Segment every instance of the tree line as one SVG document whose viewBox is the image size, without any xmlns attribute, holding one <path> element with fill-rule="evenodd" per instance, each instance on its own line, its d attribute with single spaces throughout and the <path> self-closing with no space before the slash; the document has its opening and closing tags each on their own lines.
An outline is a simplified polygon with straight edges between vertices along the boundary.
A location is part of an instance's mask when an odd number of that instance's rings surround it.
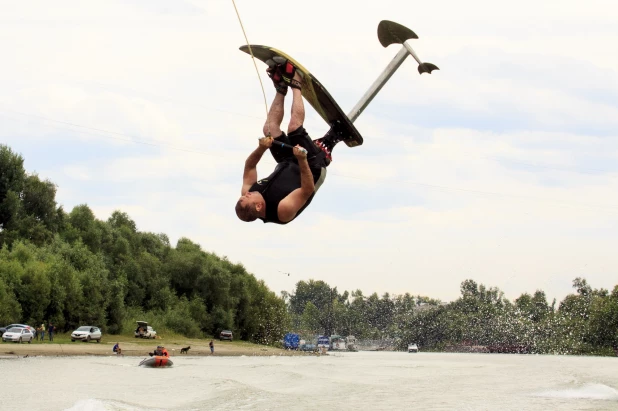
<svg viewBox="0 0 618 411">
<path fill-rule="evenodd" d="M 573 280 L 574 292 L 559 302 L 548 302 L 544 292 L 525 293 L 511 302 L 497 287 L 487 287 L 470 279 L 462 282 L 460 298 L 447 304 L 425 296 L 378 294 L 365 295 L 359 290 L 341 293 L 323 281 L 300 281 L 293 292 L 277 295 L 241 265 L 206 251 L 188 238 L 180 238 L 173 247 L 165 234 L 139 231 L 129 215 L 117 209 L 106 221 L 99 220 L 85 203 L 68 212 L 56 203 L 56 185 L 24 170 L 24 158 L 5 145 L 0 145 L 0 325 L 23 321 L 32 325 L 51 322 L 61 331 L 69 331 L 81 325 L 94 325 L 111 334 L 130 333 L 136 328 L 135 320 L 149 321 L 159 332 L 170 331 L 190 337 L 215 336 L 223 329 L 233 329 L 236 338 L 263 343 L 276 343 L 289 331 L 296 331 L 309 338 L 318 335 L 354 335 L 360 339 L 395 340 L 403 350 L 412 341 L 425 349 L 444 350 L 455 345 L 525 347 L 528 353 L 609 354 L 618 348 L 618 285 L 611 291 L 592 288 L 583 277 Z"/>
<path fill-rule="evenodd" d="M 498 288 L 485 286 L 470 279 L 461 282 L 459 299 L 448 303 L 422 296 L 402 295 L 392 296 L 386 293 L 380 297 L 375 293 L 365 297 L 360 290 L 340 293 L 323 281 L 299 281 L 293 293 L 284 295 L 288 304 L 293 327 L 304 335 L 327 334 L 353 335 L 358 339 L 395 340 L 399 349 L 405 350 L 408 343 L 416 343 L 425 349 L 434 350 L 479 346 L 498 352 L 519 352 L 549 354 L 585 354 L 618 355 L 618 285 L 611 291 L 592 288 L 585 279 L 577 277 L 572 283 L 575 292 L 557 303 L 555 299 L 550 303 L 542 289 L 530 294 L 524 293 L 513 301 L 508 300 Z"/>
<path fill-rule="evenodd" d="M 116 210 L 106 221 L 99 220 L 86 204 L 78 205 L 68 212 L 56 203 L 56 185 L 24 170 L 24 158 L 4 145 L 0 145 L 0 324 L 25 322 L 31 325 L 52 322 L 59 331 L 68 331 L 85 324 L 98 326 L 108 333 L 133 332 L 137 320 L 149 321 L 155 329 L 172 331 L 190 337 L 217 335 L 223 329 L 234 329 L 237 338 L 266 343 L 277 341 L 284 332 L 288 316 L 284 301 L 241 265 L 201 249 L 199 245 L 186 238 L 180 238 L 174 248 L 165 234 L 138 231 L 135 222 L 125 213 Z"/>
</svg>

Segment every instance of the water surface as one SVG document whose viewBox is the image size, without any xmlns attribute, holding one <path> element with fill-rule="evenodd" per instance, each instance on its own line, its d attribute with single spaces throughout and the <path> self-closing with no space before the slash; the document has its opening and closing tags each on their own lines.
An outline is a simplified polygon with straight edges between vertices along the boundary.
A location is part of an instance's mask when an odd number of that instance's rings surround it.
<svg viewBox="0 0 618 411">
<path fill-rule="evenodd" d="M 0 371 L 3 375 L 0 386 L 1 409 L 6 411 L 30 409 L 53 410 L 281 410 L 285 409 L 312 410 L 566 410 L 618 410 L 618 358 L 560 356 L 430 353 L 359 352 L 355 353 L 338 353 L 320 357 L 209 357 L 173 356 L 174 367 L 166 369 L 138 368 L 141 357 L 35 357 L 0 360 Z"/>
</svg>

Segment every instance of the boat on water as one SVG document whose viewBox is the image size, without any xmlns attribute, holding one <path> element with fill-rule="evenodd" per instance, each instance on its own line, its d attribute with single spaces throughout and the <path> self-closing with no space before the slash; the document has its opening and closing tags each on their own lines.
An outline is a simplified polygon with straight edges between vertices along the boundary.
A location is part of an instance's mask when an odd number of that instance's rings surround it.
<svg viewBox="0 0 618 411">
<path fill-rule="evenodd" d="M 330 338 L 330 345 L 329 350 L 332 351 L 343 351 L 347 350 L 346 346 L 346 342 L 344 337 L 339 335 L 331 335 Z"/>
<path fill-rule="evenodd" d="M 329 350 L 332 351 L 351 351 L 355 352 L 358 351 L 356 345 L 356 338 L 352 335 L 347 336 L 349 337 L 344 337 L 340 335 L 331 335 L 330 339 L 330 343 Z"/>
<path fill-rule="evenodd" d="M 347 350 L 353 352 L 357 352 L 358 350 L 357 346 L 356 345 L 356 340 L 355 336 L 351 335 L 348 335 L 346 338 L 346 344 Z"/>
<path fill-rule="evenodd" d="M 171 367 L 173 364 L 172 360 L 166 356 L 152 356 L 141 361 L 139 365 L 140 366 L 155 368 Z"/>
<path fill-rule="evenodd" d="M 352 335 L 345 337 L 338 335 L 331 335 L 330 337 L 326 336 L 319 336 L 317 341 L 317 345 L 318 351 L 324 352 L 329 351 L 349 351 L 354 352 L 358 351 L 356 343 L 356 338 Z"/>
</svg>

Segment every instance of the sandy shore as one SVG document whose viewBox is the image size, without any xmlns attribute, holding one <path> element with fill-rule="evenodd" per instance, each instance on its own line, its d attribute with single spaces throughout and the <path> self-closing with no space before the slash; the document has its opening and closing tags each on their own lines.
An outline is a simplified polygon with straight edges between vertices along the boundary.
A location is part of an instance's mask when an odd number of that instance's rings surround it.
<svg viewBox="0 0 618 411">
<path fill-rule="evenodd" d="M 103 356 L 116 355 L 111 351 L 115 342 L 88 343 L 82 342 L 58 343 L 52 342 L 15 343 L 5 342 L 0 344 L 0 356 Z M 183 343 L 167 343 L 161 340 L 140 341 L 136 342 L 119 342 L 124 356 L 146 356 L 155 349 L 157 345 L 164 345 L 172 357 L 180 355 L 181 348 L 191 346 L 187 355 L 194 356 L 211 356 L 207 340 L 189 340 Z M 308 355 L 304 353 L 280 349 L 272 347 L 241 342 L 237 343 L 215 341 L 215 356 L 237 356 L 244 355 L 248 356 L 295 355 Z"/>
</svg>

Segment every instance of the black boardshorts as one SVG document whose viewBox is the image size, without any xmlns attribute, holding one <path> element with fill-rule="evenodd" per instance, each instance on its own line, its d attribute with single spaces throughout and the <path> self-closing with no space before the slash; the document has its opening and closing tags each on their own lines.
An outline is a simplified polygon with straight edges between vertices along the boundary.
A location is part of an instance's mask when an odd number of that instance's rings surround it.
<svg viewBox="0 0 618 411">
<path fill-rule="evenodd" d="M 283 131 L 281 135 L 274 139 L 275 143 L 273 145 L 270 150 L 273 157 L 277 163 L 287 160 L 293 159 L 296 160 L 291 149 L 284 147 L 278 146 L 276 142 L 280 142 L 293 146 L 299 145 L 307 150 L 307 159 L 310 167 L 325 167 L 329 164 L 326 160 L 326 154 L 319 148 L 315 144 L 302 125 L 299 128 L 287 135 Z"/>
<path fill-rule="evenodd" d="M 297 163 L 298 162 L 291 149 L 279 146 L 275 142 L 281 142 L 293 146 L 299 145 L 307 150 L 307 161 L 314 177 L 314 182 L 317 190 L 325 178 L 326 174 L 326 168 L 330 162 L 326 159 L 326 154 L 315 144 L 306 131 L 303 126 L 301 126 L 287 135 L 283 131 L 280 137 L 274 138 L 274 142 L 270 149 L 272 155 L 276 162 L 279 163 L 287 161 Z"/>
</svg>

